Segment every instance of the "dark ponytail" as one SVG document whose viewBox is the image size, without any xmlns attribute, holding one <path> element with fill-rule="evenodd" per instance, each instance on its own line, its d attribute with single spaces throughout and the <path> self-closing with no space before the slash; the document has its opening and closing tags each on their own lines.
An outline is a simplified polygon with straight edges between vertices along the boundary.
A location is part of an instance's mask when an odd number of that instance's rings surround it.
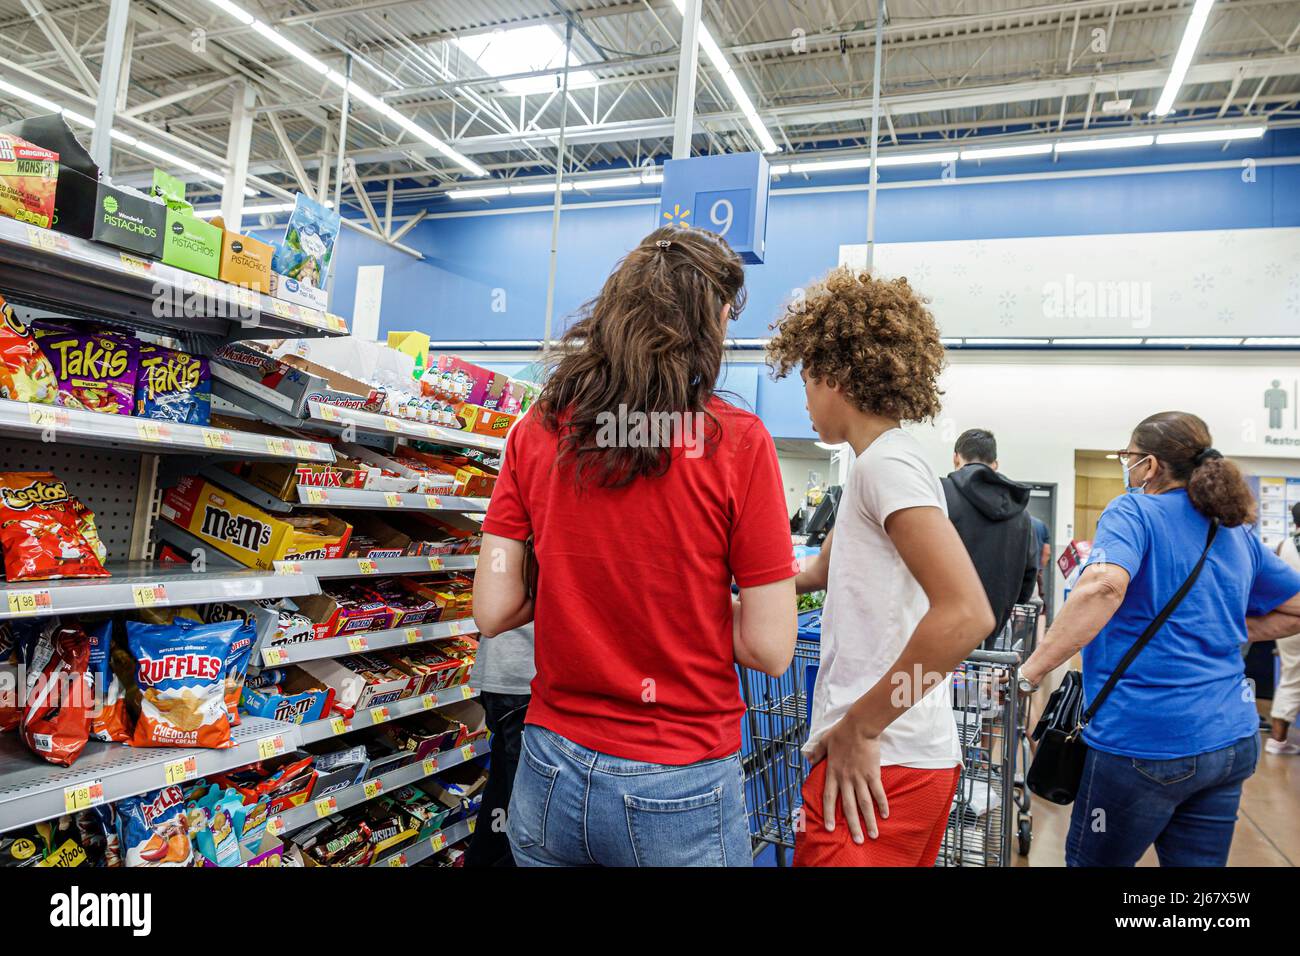
<svg viewBox="0 0 1300 956">
<path fill-rule="evenodd" d="M 1254 523 L 1256 516 L 1255 500 L 1237 465 L 1224 457 L 1212 447 L 1210 434 L 1204 421 L 1191 413 L 1171 411 L 1152 415 L 1139 424 L 1133 433 L 1133 447 L 1153 456 L 1166 466 L 1173 480 L 1185 482 L 1189 499 L 1195 508 L 1208 518 L 1217 518 L 1225 528 Z"/>
</svg>

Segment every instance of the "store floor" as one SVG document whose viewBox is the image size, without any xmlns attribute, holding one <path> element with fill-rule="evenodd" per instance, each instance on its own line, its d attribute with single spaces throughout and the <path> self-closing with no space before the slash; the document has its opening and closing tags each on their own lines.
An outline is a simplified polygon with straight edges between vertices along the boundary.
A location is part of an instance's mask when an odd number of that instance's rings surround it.
<svg viewBox="0 0 1300 956">
<path fill-rule="evenodd" d="M 1262 752 L 1257 772 L 1245 785 L 1228 866 L 1300 866 L 1300 816 L 1295 811 L 1300 802 L 1300 757 L 1271 755 Z M 1029 858 L 1016 857 L 1017 866 L 1064 866 L 1064 850 L 1071 808 L 1058 806 L 1035 799 L 1033 807 L 1033 841 Z M 1151 849 L 1140 862 L 1141 866 L 1158 866 L 1155 852 Z"/>
</svg>

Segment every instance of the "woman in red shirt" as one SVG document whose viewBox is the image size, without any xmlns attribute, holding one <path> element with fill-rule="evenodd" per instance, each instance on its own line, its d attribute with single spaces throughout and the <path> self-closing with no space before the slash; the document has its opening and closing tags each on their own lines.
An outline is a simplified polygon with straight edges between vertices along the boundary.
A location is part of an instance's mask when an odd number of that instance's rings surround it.
<svg viewBox="0 0 1300 956">
<path fill-rule="evenodd" d="M 559 361 L 536 404 L 512 430 L 486 519 L 474 597 L 476 624 L 485 639 L 535 620 L 536 674 L 506 831 L 520 865 L 751 865 L 752 856 L 739 757 L 741 702 L 735 664 L 779 675 L 792 660 L 796 623 L 793 555 L 774 441 L 758 419 L 715 396 L 728 324 L 743 306 L 743 265 L 723 240 L 705 231 L 665 228 L 653 232 L 624 258 L 561 341 Z M 525 584 L 525 543 L 531 536 L 539 569 L 534 599 Z"/>
</svg>

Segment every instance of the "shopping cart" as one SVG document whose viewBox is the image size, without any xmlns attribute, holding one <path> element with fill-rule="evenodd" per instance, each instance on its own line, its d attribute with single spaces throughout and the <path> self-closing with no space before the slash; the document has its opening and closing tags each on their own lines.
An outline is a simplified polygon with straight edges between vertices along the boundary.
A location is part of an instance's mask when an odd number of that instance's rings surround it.
<svg viewBox="0 0 1300 956">
<path fill-rule="evenodd" d="M 1014 792 L 1017 808 L 1016 832 L 1017 852 L 1024 857 L 1028 855 L 1032 840 L 1031 796 L 1026 783 L 1026 775 L 1032 754 L 1030 748 L 1030 701 L 1023 700 L 1018 712 L 1018 741 L 1014 779 Z M 1043 604 L 1039 603 L 1013 605 L 1011 615 L 994 650 L 1015 652 L 1022 662 L 1035 650 Z"/>
</svg>

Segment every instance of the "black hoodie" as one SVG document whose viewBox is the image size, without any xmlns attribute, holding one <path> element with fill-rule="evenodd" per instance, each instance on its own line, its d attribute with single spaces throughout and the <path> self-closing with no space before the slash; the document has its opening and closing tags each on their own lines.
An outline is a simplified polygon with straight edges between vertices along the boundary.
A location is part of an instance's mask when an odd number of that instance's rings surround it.
<svg viewBox="0 0 1300 956">
<path fill-rule="evenodd" d="M 1031 600 L 1035 589 L 1038 567 L 1038 554 L 1027 505 L 1031 489 L 1005 477 L 984 463 L 970 463 L 942 479 L 950 517 L 971 558 L 983 585 L 997 622 L 990 639 L 1000 633 L 1010 615 L 1013 605 Z"/>
</svg>

